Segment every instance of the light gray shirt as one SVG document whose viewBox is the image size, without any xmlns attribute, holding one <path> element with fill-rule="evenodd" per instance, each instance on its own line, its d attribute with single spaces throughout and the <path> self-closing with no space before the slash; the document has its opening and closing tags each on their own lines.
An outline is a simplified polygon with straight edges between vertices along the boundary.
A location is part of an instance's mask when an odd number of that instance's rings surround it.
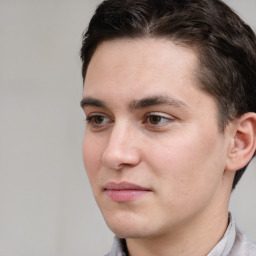
<svg viewBox="0 0 256 256">
<path fill-rule="evenodd" d="M 236 226 L 235 222 L 231 215 L 230 216 L 230 221 L 226 231 L 223 237 L 220 241 L 207 256 L 256 256 L 256 244 L 254 244 L 248 241 L 246 235 L 239 230 Z M 125 251 L 125 240 L 117 237 L 115 237 L 114 240 L 111 250 L 108 254 L 104 255 L 107 256 L 128 256 L 128 255 Z"/>
</svg>

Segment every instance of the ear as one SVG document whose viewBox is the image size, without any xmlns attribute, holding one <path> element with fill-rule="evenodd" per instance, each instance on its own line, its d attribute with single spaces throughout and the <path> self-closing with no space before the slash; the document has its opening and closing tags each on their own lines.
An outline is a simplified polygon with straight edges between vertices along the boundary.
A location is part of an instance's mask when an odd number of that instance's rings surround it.
<svg viewBox="0 0 256 256">
<path fill-rule="evenodd" d="M 234 121 L 232 129 L 232 134 L 233 134 L 228 153 L 225 171 L 236 171 L 242 168 L 247 165 L 253 156 L 255 152 L 256 148 L 256 113 L 248 112 L 243 115 Z"/>
</svg>

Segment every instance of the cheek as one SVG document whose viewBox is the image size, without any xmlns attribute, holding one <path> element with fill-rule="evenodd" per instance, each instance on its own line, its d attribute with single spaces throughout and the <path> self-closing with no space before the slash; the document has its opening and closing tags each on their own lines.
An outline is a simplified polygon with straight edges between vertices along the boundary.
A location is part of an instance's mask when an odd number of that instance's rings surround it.
<svg viewBox="0 0 256 256">
<path fill-rule="evenodd" d="M 196 192 L 201 190 L 210 183 L 215 186 L 221 176 L 221 169 L 223 164 L 221 160 L 223 153 L 222 145 L 218 142 L 221 138 L 217 138 L 215 133 L 210 134 L 196 133 L 190 133 L 186 136 L 176 136 L 157 143 L 151 151 L 151 156 L 148 160 L 151 164 L 152 169 L 153 169 L 161 182 L 171 184 L 166 188 L 173 190 L 179 191 L 180 195 L 189 193 L 192 191 Z"/>
<path fill-rule="evenodd" d="M 100 169 L 101 163 L 101 147 L 99 143 L 96 142 L 98 141 L 93 138 L 95 137 L 90 136 L 86 133 L 84 137 L 83 150 L 83 159 L 85 168 L 87 173 L 90 180 L 93 178 L 93 174 L 96 174 L 99 169 Z"/>
</svg>

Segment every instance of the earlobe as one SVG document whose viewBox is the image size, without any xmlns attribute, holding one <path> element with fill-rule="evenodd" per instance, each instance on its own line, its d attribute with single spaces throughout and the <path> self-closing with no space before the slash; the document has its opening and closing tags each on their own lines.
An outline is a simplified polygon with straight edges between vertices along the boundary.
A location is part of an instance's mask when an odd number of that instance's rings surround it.
<svg viewBox="0 0 256 256">
<path fill-rule="evenodd" d="M 233 136 L 230 146 L 227 159 L 226 167 L 226 171 L 236 171 L 242 168 L 249 163 L 255 152 L 256 148 L 256 113 L 248 112 L 243 115 L 237 119 L 234 125 Z"/>
</svg>

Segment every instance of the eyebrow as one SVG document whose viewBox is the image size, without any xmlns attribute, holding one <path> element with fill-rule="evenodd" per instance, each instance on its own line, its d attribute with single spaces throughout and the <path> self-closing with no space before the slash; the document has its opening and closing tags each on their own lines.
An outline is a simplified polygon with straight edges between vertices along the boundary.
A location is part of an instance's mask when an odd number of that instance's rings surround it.
<svg viewBox="0 0 256 256">
<path fill-rule="evenodd" d="M 139 100 L 133 100 L 130 105 L 131 110 L 132 109 L 136 109 L 145 108 L 156 105 L 170 105 L 176 107 L 180 107 L 185 106 L 183 107 L 188 107 L 188 105 L 184 103 L 184 102 L 180 100 L 169 96 L 158 95 L 156 96 L 146 97 Z"/>
<path fill-rule="evenodd" d="M 151 96 L 143 98 L 139 100 L 134 100 L 129 104 L 129 108 L 134 110 L 148 107 L 158 105 L 170 105 L 176 107 L 188 107 L 188 105 L 182 101 L 178 99 L 169 96 L 157 95 L 155 96 Z M 99 107 L 103 108 L 107 108 L 107 104 L 103 101 L 95 98 L 90 97 L 86 97 L 81 100 L 80 105 L 83 108 L 89 106 Z"/>
<path fill-rule="evenodd" d="M 80 106 L 83 108 L 87 106 L 93 106 L 98 107 L 107 108 L 106 104 L 101 100 L 94 98 L 90 97 L 86 97 L 82 99 L 80 103 Z"/>
</svg>

